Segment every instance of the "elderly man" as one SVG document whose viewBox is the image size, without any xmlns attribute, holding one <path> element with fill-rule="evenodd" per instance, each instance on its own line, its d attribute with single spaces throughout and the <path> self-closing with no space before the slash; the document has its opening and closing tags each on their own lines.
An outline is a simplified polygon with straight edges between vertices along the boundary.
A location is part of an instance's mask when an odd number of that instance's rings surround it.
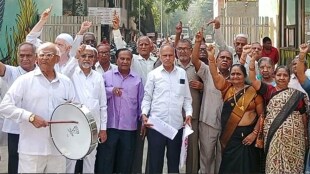
<svg viewBox="0 0 310 174">
<path fill-rule="evenodd" d="M 36 49 L 34 45 L 25 41 L 18 46 L 18 62 L 19 66 L 17 67 L 6 65 L 0 62 L 0 77 L 1 75 L 3 81 L 7 87 L 10 87 L 17 78 L 22 75 L 35 69 L 36 53 L 35 54 Z M 18 151 L 19 133 L 19 127 L 18 123 L 14 122 L 15 121 L 9 119 L 5 119 L 4 122 L 3 126 L 2 131 L 8 133 L 8 173 L 18 173 L 17 168 L 18 170 L 18 154 L 17 149 Z M 6 90 L 1 89 L 1 93 L 6 93 Z"/>
<path fill-rule="evenodd" d="M 109 43 L 102 43 L 104 44 L 99 44 L 97 47 L 98 55 L 97 57 L 98 61 L 95 65 L 95 70 L 100 73 L 103 74 L 109 70 L 114 69 L 112 68 L 117 68 L 117 66 L 111 63 L 111 57 L 110 53 L 111 47 Z"/>
<path fill-rule="evenodd" d="M 214 33 L 215 31 L 214 37 L 216 45 L 217 46 L 219 50 L 227 50 L 232 53 L 233 53 L 233 64 L 240 64 L 241 55 L 243 50 L 243 47 L 248 44 L 248 36 L 245 34 L 237 34 L 235 38 L 233 43 L 234 47 L 228 46 L 226 42 L 225 42 L 222 34 L 220 30 L 220 22 L 217 18 L 213 20 L 208 23 L 214 23 Z M 246 61 L 244 65 L 248 73 L 249 68 L 250 56 L 246 56 Z"/>
<path fill-rule="evenodd" d="M 210 71 L 209 66 L 205 64 L 199 60 L 199 51 L 203 36 L 202 32 L 198 32 L 195 39 L 195 43 L 192 56 L 192 62 L 195 67 L 197 74 L 203 81 L 204 85 L 202 105 L 200 113 L 199 126 L 200 153 L 200 173 L 218 173 L 221 161 L 221 147 L 219 139 L 221 131 L 221 115 L 223 103 L 222 98 L 221 92 L 215 88 Z M 223 50 L 218 53 L 216 62 L 218 70 L 225 78 L 229 78 L 229 70 L 232 64 L 232 55 L 229 51 Z"/>
<path fill-rule="evenodd" d="M 131 173 L 131 169 L 133 160 L 131 160 L 135 152 L 136 134 L 138 126 L 138 122 L 141 112 L 140 107 L 144 92 L 141 77 L 131 70 L 132 52 L 125 48 L 117 50 L 116 54 L 118 67 L 111 70 L 105 73 L 104 77 L 106 81 L 106 89 L 108 100 L 108 116 L 107 133 L 108 137 L 106 142 L 102 144 L 102 150 L 97 154 L 96 173 Z"/>
<path fill-rule="evenodd" d="M 194 133 L 190 135 L 188 141 L 188 145 L 186 165 L 186 173 L 198 173 L 199 167 L 199 156 L 198 137 L 199 133 L 198 128 L 198 124 L 200 113 L 200 111 L 202 96 L 201 90 L 203 90 L 203 85 L 202 81 L 195 71 L 195 68 L 191 61 L 192 47 L 190 41 L 180 39 L 182 40 L 179 40 L 176 47 L 178 59 L 176 65 L 182 68 L 186 71 L 187 77 L 189 80 L 189 84 L 191 95 L 193 100 L 192 105 L 193 109 L 192 120 L 191 125 L 192 123 L 192 128 L 194 131 Z"/>
<path fill-rule="evenodd" d="M 59 51 L 55 44 L 48 42 L 41 45 L 37 50 L 37 60 L 39 68 L 18 78 L 9 89 L 0 105 L 0 111 L 4 117 L 12 119 L 20 123 L 20 135 L 18 151 L 19 153 L 19 160 L 18 173 L 64 173 L 66 168 L 66 159 L 56 149 L 52 142 L 47 120 L 51 120 L 50 119 L 54 110 L 57 106 L 66 102 L 67 101 L 74 101 L 75 94 L 73 85 L 69 78 L 55 71 L 54 66 L 59 60 Z"/>
<path fill-rule="evenodd" d="M 85 21 L 84 21 L 81 26 L 80 30 L 76 35 L 76 37 L 74 41 L 72 37 L 72 36 L 66 33 L 62 33 L 57 36 L 55 40 L 55 44 L 56 44 L 60 51 L 60 59 L 58 63 L 56 64 L 55 69 L 57 72 L 61 72 L 63 67 L 65 67 L 66 64 L 70 58 L 75 56 L 76 53 L 79 46 L 83 39 L 83 35 L 91 26 L 91 22 Z M 43 27 L 47 21 L 52 9 L 51 7 L 45 10 L 42 14 L 40 19 L 27 36 L 26 41 L 31 43 L 38 47 L 42 44 L 42 42 L 39 38 L 42 32 Z"/>
<path fill-rule="evenodd" d="M 96 122 L 97 127 L 100 131 L 98 136 L 103 144 L 106 140 L 107 108 L 107 100 L 105 90 L 104 80 L 101 74 L 93 70 L 92 69 L 97 53 L 97 50 L 89 45 L 81 45 L 77 55 L 77 59 L 70 59 L 66 66 L 63 70 L 63 74 L 67 75 L 72 81 L 74 85 L 76 94 L 77 101 L 85 105 L 90 111 Z M 77 162 L 74 160 L 67 160 L 67 173 L 74 173 L 76 167 L 76 170 L 81 170 L 78 168 L 83 168 L 83 170 L 77 172 L 90 173 L 94 173 L 96 154 L 96 150 L 93 150 L 90 154 L 83 159 L 83 165 L 79 164 L 82 162 L 75 163 Z"/>
<path fill-rule="evenodd" d="M 192 105 L 191 107 L 192 99 L 190 92 L 189 84 L 185 70 L 174 65 L 175 59 L 175 48 L 167 44 L 160 47 L 160 57 L 162 65 L 149 73 L 145 87 L 145 92 L 141 107 L 142 111 L 142 118 L 144 126 L 149 127 L 147 136 L 148 140 L 149 169 L 149 173 L 162 173 L 164 160 L 165 148 L 167 148 L 167 157 L 168 173 L 179 173 L 179 165 L 181 148 L 183 129 L 184 124 L 188 124 L 191 126 Z M 178 131 L 173 140 L 171 140 L 159 132 L 152 128 L 151 123 L 148 123 L 148 117 L 157 118 L 173 127 Z M 182 108 L 184 109 L 186 117 L 185 121 L 183 123 Z"/>
</svg>

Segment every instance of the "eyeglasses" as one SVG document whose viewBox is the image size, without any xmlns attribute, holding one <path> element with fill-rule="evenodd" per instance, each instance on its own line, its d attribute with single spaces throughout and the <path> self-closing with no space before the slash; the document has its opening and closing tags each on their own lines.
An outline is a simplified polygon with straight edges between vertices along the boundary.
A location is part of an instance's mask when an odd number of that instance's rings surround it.
<svg viewBox="0 0 310 174">
<path fill-rule="evenodd" d="M 79 57 L 84 58 L 90 58 L 91 59 L 95 57 L 94 55 L 83 54 Z"/>
<path fill-rule="evenodd" d="M 203 50 L 204 52 L 208 50 L 205 48 L 201 48 L 199 49 L 202 53 Z"/>
<path fill-rule="evenodd" d="M 175 49 L 178 51 L 188 51 L 192 49 L 190 48 L 185 48 L 179 47 Z"/>
<path fill-rule="evenodd" d="M 45 58 L 43 57 L 50 59 L 54 57 L 56 55 L 53 53 L 39 53 L 38 56 L 40 58 Z"/>
<path fill-rule="evenodd" d="M 111 53 L 109 52 L 98 52 L 98 54 L 104 56 L 105 55 L 109 55 Z"/>
</svg>

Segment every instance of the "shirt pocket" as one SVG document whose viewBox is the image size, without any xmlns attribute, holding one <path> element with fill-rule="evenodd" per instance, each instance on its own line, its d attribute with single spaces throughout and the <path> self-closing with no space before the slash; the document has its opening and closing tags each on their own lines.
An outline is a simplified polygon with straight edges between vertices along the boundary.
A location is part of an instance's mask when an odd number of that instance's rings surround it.
<svg viewBox="0 0 310 174">
<path fill-rule="evenodd" d="M 184 97 L 185 96 L 186 88 L 185 84 L 176 84 L 176 87 L 175 92 L 176 96 L 180 97 Z"/>
</svg>

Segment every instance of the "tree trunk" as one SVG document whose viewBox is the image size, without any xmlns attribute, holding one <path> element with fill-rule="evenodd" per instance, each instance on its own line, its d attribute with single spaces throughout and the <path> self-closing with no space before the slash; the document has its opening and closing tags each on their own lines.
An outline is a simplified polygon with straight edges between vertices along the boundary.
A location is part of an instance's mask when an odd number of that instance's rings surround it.
<svg viewBox="0 0 310 174">
<path fill-rule="evenodd" d="M 145 9 L 145 14 L 146 14 L 145 18 L 141 18 L 141 32 L 145 35 L 147 34 L 145 33 L 151 32 L 155 32 L 154 18 L 151 10 L 151 6 L 146 6 Z"/>
</svg>

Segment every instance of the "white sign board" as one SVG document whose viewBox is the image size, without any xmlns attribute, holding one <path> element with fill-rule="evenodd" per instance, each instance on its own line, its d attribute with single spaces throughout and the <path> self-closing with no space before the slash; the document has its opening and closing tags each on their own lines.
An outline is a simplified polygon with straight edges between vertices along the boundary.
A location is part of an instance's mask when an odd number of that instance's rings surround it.
<svg viewBox="0 0 310 174">
<path fill-rule="evenodd" d="M 105 24 L 112 25 L 113 16 L 115 12 L 119 17 L 121 21 L 121 9 L 119 8 L 114 8 L 98 7 L 88 7 L 88 16 L 96 16 L 100 18 L 101 24 Z"/>
</svg>

